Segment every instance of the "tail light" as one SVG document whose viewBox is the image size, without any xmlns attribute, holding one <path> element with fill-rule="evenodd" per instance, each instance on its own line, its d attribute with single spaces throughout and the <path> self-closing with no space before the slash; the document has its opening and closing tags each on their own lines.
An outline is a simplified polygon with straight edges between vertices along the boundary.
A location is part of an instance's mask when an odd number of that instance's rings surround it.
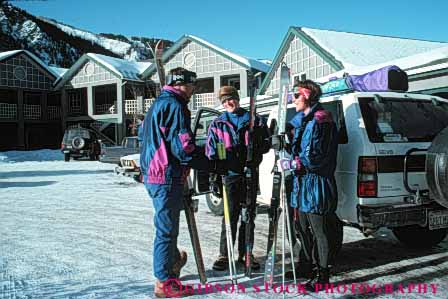
<svg viewBox="0 0 448 299">
<path fill-rule="evenodd" d="M 61 143 L 61 150 L 63 150 L 65 146 L 64 147 L 64 143 Z"/>
<path fill-rule="evenodd" d="M 378 166 L 377 157 L 360 157 L 358 163 L 358 182 L 357 186 L 358 192 L 358 197 L 377 197 L 378 175 L 377 177 Z"/>
</svg>

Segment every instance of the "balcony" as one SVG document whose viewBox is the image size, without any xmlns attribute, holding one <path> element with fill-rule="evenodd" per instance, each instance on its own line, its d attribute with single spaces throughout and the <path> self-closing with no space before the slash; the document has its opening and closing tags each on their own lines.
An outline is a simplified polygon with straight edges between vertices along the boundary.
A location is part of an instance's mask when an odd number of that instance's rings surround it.
<svg viewBox="0 0 448 299">
<path fill-rule="evenodd" d="M 61 119 L 61 107 L 59 106 L 49 106 L 47 107 L 48 119 L 51 120 L 56 120 Z"/>
<path fill-rule="evenodd" d="M 0 104 L 0 119 L 16 119 L 17 117 L 17 104 L 1 103 Z"/>
<path fill-rule="evenodd" d="M 201 107 L 208 107 L 212 108 L 216 106 L 217 106 L 218 102 L 217 103 L 216 95 L 213 93 L 202 93 L 200 94 L 195 94 L 191 105 L 191 109 L 192 111 L 196 111 Z"/>
<path fill-rule="evenodd" d="M 105 104 L 95 105 L 94 115 L 111 114 L 116 114 L 115 103 L 107 103 Z"/>
<path fill-rule="evenodd" d="M 41 105 L 37 105 L 25 104 L 23 105 L 24 109 L 24 119 L 27 120 L 37 120 L 41 119 Z"/>
<path fill-rule="evenodd" d="M 147 112 L 149 108 L 154 101 L 156 99 L 152 98 L 149 98 L 151 99 L 144 99 L 143 110 L 142 112 L 141 110 L 141 106 L 139 110 L 138 103 L 138 101 L 136 100 L 130 99 L 132 100 L 125 100 L 125 114 L 131 115 L 141 113 Z"/>
</svg>

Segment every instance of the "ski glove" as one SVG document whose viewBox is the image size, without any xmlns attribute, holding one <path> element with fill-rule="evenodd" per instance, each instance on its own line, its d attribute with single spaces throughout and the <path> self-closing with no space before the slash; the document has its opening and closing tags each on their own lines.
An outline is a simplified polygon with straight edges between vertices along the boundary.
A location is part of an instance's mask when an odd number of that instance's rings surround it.
<svg viewBox="0 0 448 299">
<path fill-rule="evenodd" d="M 277 167 L 283 172 L 290 170 L 295 170 L 299 171 L 302 169 L 302 165 L 300 160 L 299 159 L 293 160 L 291 160 L 287 158 L 284 158 L 277 161 Z"/>
</svg>

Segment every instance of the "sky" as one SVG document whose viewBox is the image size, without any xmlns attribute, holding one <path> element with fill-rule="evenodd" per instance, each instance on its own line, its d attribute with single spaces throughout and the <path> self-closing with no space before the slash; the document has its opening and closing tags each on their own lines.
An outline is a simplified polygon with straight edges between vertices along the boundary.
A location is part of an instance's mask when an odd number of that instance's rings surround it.
<svg viewBox="0 0 448 299">
<path fill-rule="evenodd" d="M 360 33 L 448 42 L 448 19 L 446 15 L 448 8 L 448 0 L 427 0 L 423 1 L 399 0 L 376 0 L 372 1 L 352 0 L 297 0 L 293 1 L 271 0 L 227 0 L 223 1 L 211 0 L 191 0 L 187 1 L 173 0 L 52 0 L 45 1 L 15 0 L 13 4 L 35 15 L 47 17 L 95 33 L 113 33 L 128 36 L 139 36 L 163 38 L 175 41 L 185 34 L 192 34 L 207 40 L 212 43 L 247 57 L 263 59 L 273 59 L 290 26 L 297 26 Z"/>
</svg>

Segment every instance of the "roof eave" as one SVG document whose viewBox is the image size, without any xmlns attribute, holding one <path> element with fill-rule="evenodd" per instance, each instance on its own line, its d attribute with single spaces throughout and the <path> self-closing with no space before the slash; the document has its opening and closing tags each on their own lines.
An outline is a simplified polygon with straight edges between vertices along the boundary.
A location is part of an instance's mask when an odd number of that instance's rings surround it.
<svg viewBox="0 0 448 299">
<path fill-rule="evenodd" d="M 265 72 L 264 70 L 255 69 L 252 65 L 248 65 L 241 62 L 223 52 L 219 51 L 205 43 L 201 40 L 194 36 L 190 35 L 184 35 L 175 42 L 173 46 L 168 49 L 162 56 L 162 62 L 166 63 L 165 62 L 174 54 L 181 48 L 186 41 L 193 41 L 208 49 L 213 51 L 237 64 L 246 69 L 250 71 L 253 70 Z M 150 77 L 156 70 L 155 62 L 146 70 L 142 74 L 142 78 Z"/>
<path fill-rule="evenodd" d="M 304 42 L 313 50 L 317 53 L 319 53 L 326 61 L 328 63 L 336 70 L 342 70 L 344 67 L 343 63 L 335 58 L 332 54 L 327 51 L 321 46 L 319 45 L 317 41 L 316 41 L 308 35 L 299 27 L 292 27 L 292 30 L 297 36 L 301 37 Z"/>
<path fill-rule="evenodd" d="M 290 26 L 282 42 L 280 47 L 275 56 L 271 66 L 270 70 L 266 76 L 260 88 L 260 92 L 262 95 L 265 91 L 269 82 L 271 81 L 274 75 L 288 48 L 289 44 L 292 39 L 292 36 L 296 36 L 302 39 L 303 42 L 317 53 L 319 53 L 329 65 L 338 71 L 344 68 L 343 64 L 339 61 L 335 59 L 335 57 L 322 48 L 320 45 L 305 33 L 298 27 Z"/>
<path fill-rule="evenodd" d="M 266 75 L 261 85 L 260 90 L 260 94 L 264 93 L 268 83 L 269 82 L 271 81 L 273 76 L 275 75 L 275 71 L 276 71 L 279 64 L 279 63 L 283 60 L 279 58 L 283 58 L 285 50 L 285 47 L 292 33 L 292 27 L 290 27 L 287 32 L 283 39 L 283 40 L 273 60 L 269 71 Z"/>
<path fill-rule="evenodd" d="M 92 60 L 108 70 L 118 76 L 118 79 L 124 80 L 125 79 L 122 75 L 122 74 L 112 69 L 103 63 L 97 58 L 95 56 L 89 55 L 91 53 L 86 53 L 81 56 L 72 66 L 68 71 L 64 73 L 64 75 L 57 80 L 56 81 L 53 86 L 56 90 L 60 88 L 69 80 L 73 77 L 73 76 L 80 68 L 86 61 Z"/>
</svg>

